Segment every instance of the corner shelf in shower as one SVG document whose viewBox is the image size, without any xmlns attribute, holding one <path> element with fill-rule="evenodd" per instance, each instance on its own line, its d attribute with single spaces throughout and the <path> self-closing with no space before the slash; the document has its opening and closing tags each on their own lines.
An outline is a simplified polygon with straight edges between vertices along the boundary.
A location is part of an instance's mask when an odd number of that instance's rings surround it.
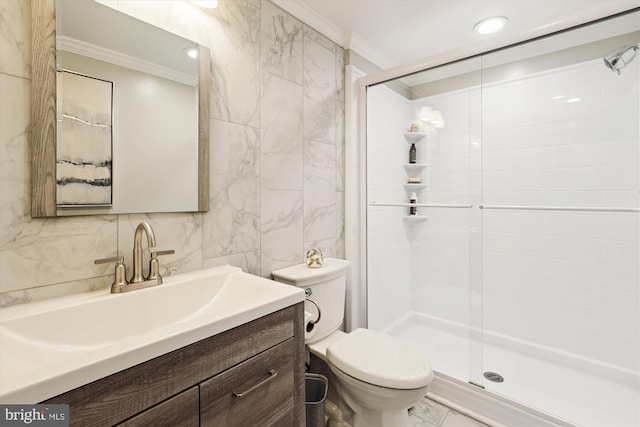
<svg viewBox="0 0 640 427">
<path fill-rule="evenodd" d="M 421 178 L 422 172 L 428 166 L 423 163 L 405 163 L 403 166 L 408 179 L 412 179 Z M 426 133 L 420 132 L 405 132 L 404 136 L 408 144 L 415 144 L 422 140 L 426 135 Z M 422 183 L 408 183 L 404 182 L 404 188 L 410 193 L 420 194 L 425 187 L 426 189 L 426 184 Z M 408 223 L 416 223 L 426 221 L 426 216 L 422 215 L 404 215 L 404 221 Z M 413 206 L 410 203 L 409 206 Z"/>
<path fill-rule="evenodd" d="M 426 216 L 418 215 L 405 215 L 404 218 L 405 221 L 411 223 L 415 223 L 424 221 L 428 218 Z"/>
<path fill-rule="evenodd" d="M 414 172 L 414 173 L 418 172 L 418 173 L 422 171 L 423 169 L 427 167 L 427 165 L 425 164 L 412 163 L 403 164 L 404 169 L 405 168 L 406 173 Z"/>
<path fill-rule="evenodd" d="M 421 183 L 405 183 L 404 185 L 405 189 L 409 190 L 410 191 L 415 191 L 419 192 L 423 190 L 428 185 Z"/>
<path fill-rule="evenodd" d="M 405 132 L 404 135 L 406 140 L 408 144 L 416 143 L 423 139 L 426 135 L 426 133 L 420 132 Z"/>
</svg>

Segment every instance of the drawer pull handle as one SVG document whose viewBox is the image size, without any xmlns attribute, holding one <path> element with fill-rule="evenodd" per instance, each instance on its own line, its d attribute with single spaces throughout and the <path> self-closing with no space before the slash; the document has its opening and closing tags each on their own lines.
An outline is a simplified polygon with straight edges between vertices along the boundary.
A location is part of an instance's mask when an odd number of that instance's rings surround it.
<svg viewBox="0 0 640 427">
<path fill-rule="evenodd" d="M 277 372 L 274 370 L 269 370 L 269 377 L 256 384 L 247 390 L 241 393 L 233 392 L 232 393 L 234 396 L 240 398 L 245 396 L 254 391 L 258 388 L 272 380 L 277 376 Z"/>
</svg>

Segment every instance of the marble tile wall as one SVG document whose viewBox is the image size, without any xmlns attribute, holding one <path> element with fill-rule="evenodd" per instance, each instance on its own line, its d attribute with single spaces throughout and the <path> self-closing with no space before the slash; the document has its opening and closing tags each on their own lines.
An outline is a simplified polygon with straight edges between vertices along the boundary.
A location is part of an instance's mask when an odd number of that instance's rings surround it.
<svg viewBox="0 0 640 427">
<path fill-rule="evenodd" d="M 344 70 L 343 49 L 266 0 L 221 0 L 218 9 L 205 10 L 183 0 L 98 0 L 104 4 L 210 47 L 212 55 L 211 150 L 211 211 L 203 213 L 141 214 L 41 219 L 30 218 L 30 172 L 29 129 L 30 125 L 31 23 L 29 0 L 0 0 L 0 306 L 107 287 L 112 281 L 112 265 L 94 265 L 93 260 L 122 254 L 130 266 L 133 231 L 140 221 L 149 221 L 154 228 L 160 249 L 175 249 L 176 253 L 162 258 L 163 274 L 167 275 L 228 263 L 242 267 L 246 271 L 268 277 L 272 270 L 303 261 L 307 248 L 320 246 L 328 256 L 344 257 Z"/>
</svg>

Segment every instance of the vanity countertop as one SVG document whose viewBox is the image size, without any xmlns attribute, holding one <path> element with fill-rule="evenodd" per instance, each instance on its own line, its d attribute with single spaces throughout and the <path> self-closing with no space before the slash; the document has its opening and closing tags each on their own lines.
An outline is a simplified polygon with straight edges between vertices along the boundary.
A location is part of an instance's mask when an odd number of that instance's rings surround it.
<svg viewBox="0 0 640 427">
<path fill-rule="evenodd" d="M 107 290 L 63 297 L 0 309 L 0 403 L 36 403 L 156 357 L 241 325 L 292 305 L 304 301 L 304 290 L 243 272 L 239 268 L 227 265 L 166 277 L 162 285 L 120 294 L 112 294 Z"/>
</svg>

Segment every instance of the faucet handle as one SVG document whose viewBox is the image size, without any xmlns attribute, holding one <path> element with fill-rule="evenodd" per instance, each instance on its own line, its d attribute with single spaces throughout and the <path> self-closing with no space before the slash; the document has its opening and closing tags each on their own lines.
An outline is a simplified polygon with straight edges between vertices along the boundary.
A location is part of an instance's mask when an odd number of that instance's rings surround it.
<svg viewBox="0 0 640 427">
<path fill-rule="evenodd" d="M 159 262 L 157 256 L 174 254 L 176 250 L 164 250 L 160 251 L 151 251 L 151 258 L 149 264 L 149 275 L 147 280 L 157 280 L 162 284 L 162 278 L 159 272 Z"/>
<path fill-rule="evenodd" d="M 173 249 L 169 250 L 155 251 L 151 252 L 152 259 L 154 257 L 165 255 L 175 254 L 175 250 L 171 250 Z"/>
<path fill-rule="evenodd" d="M 93 262 L 96 264 L 102 264 L 111 262 L 124 263 L 124 257 L 122 256 L 116 256 L 114 257 L 106 258 L 102 259 L 98 259 Z"/>
<path fill-rule="evenodd" d="M 124 256 L 117 256 L 109 258 L 98 259 L 93 262 L 96 264 L 102 264 L 112 262 L 116 262 L 114 283 L 112 283 L 111 290 L 112 293 L 119 293 L 122 287 L 128 284 L 128 282 L 126 279 L 126 267 L 124 264 Z"/>
</svg>

